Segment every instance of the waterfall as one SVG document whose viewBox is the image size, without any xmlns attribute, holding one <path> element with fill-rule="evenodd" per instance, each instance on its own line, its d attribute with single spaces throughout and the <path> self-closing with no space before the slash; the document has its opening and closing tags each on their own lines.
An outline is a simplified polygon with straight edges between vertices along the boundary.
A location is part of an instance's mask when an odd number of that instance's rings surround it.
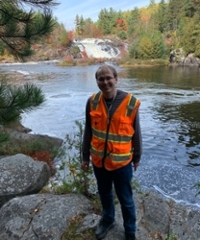
<svg viewBox="0 0 200 240">
<path fill-rule="evenodd" d="M 88 57 L 99 58 L 105 58 L 107 59 L 118 58 L 120 54 L 120 49 L 114 45 L 112 41 L 108 39 L 102 39 L 90 38 L 86 38 L 81 40 L 75 39 L 73 42 L 74 45 L 79 47 L 80 51 L 86 53 Z"/>
</svg>

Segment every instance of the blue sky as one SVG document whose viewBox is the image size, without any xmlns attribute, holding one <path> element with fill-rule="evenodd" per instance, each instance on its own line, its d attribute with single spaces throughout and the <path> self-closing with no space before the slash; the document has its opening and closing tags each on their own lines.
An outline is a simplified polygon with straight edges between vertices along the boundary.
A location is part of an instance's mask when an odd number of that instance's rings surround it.
<svg viewBox="0 0 200 240">
<path fill-rule="evenodd" d="M 74 22 L 76 14 L 81 15 L 85 18 L 89 18 L 89 17 L 94 21 L 98 20 L 98 15 L 100 11 L 100 10 L 105 8 L 108 9 L 111 7 L 116 11 L 122 10 L 120 11 L 130 10 L 134 9 L 136 7 L 140 8 L 141 7 L 145 7 L 149 5 L 150 1 L 151 0 L 138 0 L 134 1 L 118 0 L 85 0 L 87 1 L 79 0 L 59 0 L 57 1 L 61 4 L 53 9 L 53 13 L 54 17 L 57 17 L 59 22 L 64 24 L 67 30 L 71 30 L 74 26 Z M 160 0 L 159 1 L 157 0 L 156 3 L 160 2 Z"/>
</svg>

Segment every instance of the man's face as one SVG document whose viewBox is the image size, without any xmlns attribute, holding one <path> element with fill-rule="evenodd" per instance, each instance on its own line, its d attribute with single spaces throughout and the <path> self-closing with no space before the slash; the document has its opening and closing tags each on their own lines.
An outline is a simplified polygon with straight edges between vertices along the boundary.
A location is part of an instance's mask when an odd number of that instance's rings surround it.
<svg viewBox="0 0 200 240">
<path fill-rule="evenodd" d="M 114 97 L 115 93 L 115 89 L 117 81 L 117 77 L 114 77 L 113 72 L 108 68 L 104 68 L 100 70 L 97 75 L 97 84 L 99 88 L 103 93 L 105 97 L 111 98 Z"/>
</svg>

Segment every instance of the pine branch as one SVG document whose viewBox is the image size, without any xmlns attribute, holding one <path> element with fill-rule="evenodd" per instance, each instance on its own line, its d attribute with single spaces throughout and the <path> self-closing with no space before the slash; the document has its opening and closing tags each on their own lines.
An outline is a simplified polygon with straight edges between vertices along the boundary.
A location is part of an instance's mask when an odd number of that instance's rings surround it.
<svg viewBox="0 0 200 240">
<path fill-rule="evenodd" d="M 9 0 L 9 4 L 11 4 L 17 6 L 21 5 L 22 6 L 24 4 L 28 4 L 33 6 L 34 7 L 38 7 L 43 8 L 56 6 L 60 4 L 60 3 L 55 0 Z M 8 0 L 0 0 L 0 4 L 8 3 Z"/>
<path fill-rule="evenodd" d="M 59 5 L 60 4 L 56 1 L 52 0 L 21 0 L 21 2 L 25 2 L 23 3 L 28 4 L 40 7 L 48 6 L 51 7 Z"/>
<path fill-rule="evenodd" d="M 28 83 L 21 87 L 15 88 L 17 87 L 12 87 L 2 83 L 0 85 L 0 124 L 5 124 L 9 122 L 19 120 L 22 113 L 31 111 L 32 110 L 42 104 L 45 100 L 45 98 L 40 88 L 36 87 L 35 85 L 31 84 Z"/>
<path fill-rule="evenodd" d="M 29 56 L 34 52 L 31 49 L 31 43 L 40 38 L 52 32 L 53 28 L 56 23 L 52 18 L 52 13 L 48 6 L 56 5 L 59 4 L 52 0 L 14 0 L 10 1 L 0 0 L 0 38 L 4 43 L 7 49 L 13 56 L 19 60 L 23 61 L 25 56 Z M 28 13 L 18 6 L 25 3 L 33 5 L 35 7 L 40 7 L 44 9 L 43 13 L 39 12 L 34 12 L 32 8 Z"/>
<path fill-rule="evenodd" d="M 19 42 L 15 40 L 13 42 L 11 38 L 8 39 L 2 38 L 0 39 L 6 44 L 7 48 L 8 51 L 17 59 L 23 61 L 24 59 L 24 57 L 30 56 L 33 52 L 30 48 L 30 44 L 27 38 L 26 41 L 24 41 L 20 40 Z"/>
<path fill-rule="evenodd" d="M 33 10 L 31 10 L 27 13 L 28 12 L 21 12 L 21 14 L 23 14 L 20 18 L 19 15 L 14 12 L 17 9 L 6 9 L 6 5 L 4 8 L 0 7 L 0 13 L 4 15 L 4 17 L 2 17 L 1 21 L 5 21 L 0 23 L 0 27 L 3 27 L 7 26 L 7 25 L 11 19 L 16 21 L 19 22 L 25 22 L 23 23 L 29 22 L 33 13 Z"/>
<path fill-rule="evenodd" d="M 49 33 L 53 30 L 53 28 L 56 23 L 52 18 L 52 13 L 48 7 L 57 5 L 56 1 L 52 0 L 0 0 L 0 51 L 6 47 L 10 53 L 20 60 L 24 60 L 24 57 L 32 54 L 31 47 L 31 42 L 32 42 Z M 16 88 L 8 85 L 0 81 L 0 123 L 5 125 L 13 121 L 20 121 L 22 113 L 30 111 L 45 101 L 45 98 L 40 88 L 32 84 L 25 84 L 24 86 Z M 34 12 L 32 8 L 28 13 L 24 9 L 24 4 L 28 4 L 35 7 L 43 8 L 43 13 L 39 12 Z"/>
</svg>

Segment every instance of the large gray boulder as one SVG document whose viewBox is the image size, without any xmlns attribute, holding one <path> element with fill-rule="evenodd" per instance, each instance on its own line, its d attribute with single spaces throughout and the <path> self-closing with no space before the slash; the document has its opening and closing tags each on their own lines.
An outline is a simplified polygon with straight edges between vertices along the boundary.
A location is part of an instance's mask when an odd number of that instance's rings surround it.
<svg viewBox="0 0 200 240">
<path fill-rule="evenodd" d="M 30 157 L 22 154 L 18 154 L 12 156 L 1 158 L 0 163 L 0 207 L 6 202 L 12 198 L 17 196 L 21 196 L 30 194 L 37 193 L 42 189 L 49 179 L 51 175 L 50 167 L 44 162 L 39 161 L 35 161 Z"/>
<path fill-rule="evenodd" d="M 81 214 L 86 215 L 76 232 L 80 232 L 87 229 L 93 229 L 97 226 L 100 216 L 93 213 L 93 206 L 92 202 L 82 195 L 78 194 L 54 195 L 52 194 L 36 194 L 21 197 L 17 197 L 4 204 L 0 211 L 0 240 L 40 240 L 44 239 L 53 240 L 60 240 L 63 233 L 68 227 L 71 221 Z M 136 235 L 139 240 L 167 239 L 167 237 L 175 235 L 177 239 L 184 240 L 200 240 L 200 235 L 199 226 L 200 212 L 189 207 L 176 203 L 171 200 L 162 198 L 159 196 L 152 193 L 142 194 L 134 193 L 134 197 L 137 214 L 137 230 Z M 124 231 L 120 205 L 119 202 L 116 206 L 116 225 L 108 234 L 105 238 L 105 240 L 124 240 Z"/>
<path fill-rule="evenodd" d="M 138 240 L 144 240 L 167 239 L 170 235 L 170 239 L 189 240 L 200 240 L 200 212 L 196 210 L 186 206 L 177 203 L 172 200 L 163 198 L 153 193 L 141 194 L 134 193 L 134 198 L 136 207 L 137 217 L 137 230 L 136 235 Z M 123 219 L 121 213 L 121 209 L 118 203 L 115 208 L 116 210 L 116 226 L 112 229 L 109 232 L 105 238 L 105 240 L 125 240 L 124 233 L 123 223 Z M 94 215 L 86 216 L 79 230 L 89 228 L 94 228 L 99 219 L 99 216 L 92 214 Z"/>
<path fill-rule="evenodd" d="M 165 198 L 151 193 L 143 196 L 142 201 L 137 207 L 143 210 L 140 213 L 140 219 L 139 226 L 144 226 L 147 231 L 153 236 L 162 237 L 157 239 L 164 239 L 168 236 L 176 235 L 177 239 L 184 240 L 200 240 L 200 211 L 191 207 L 180 204 L 170 199 Z M 138 239 L 143 239 L 142 237 Z"/>
<path fill-rule="evenodd" d="M 39 194 L 35 195 L 31 195 L 22 197 L 17 197 L 11 200 L 3 206 L 0 210 L 0 240 L 40 240 L 44 239 L 53 240 L 59 240 L 62 234 L 69 224 L 71 219 L 77 215 L 91 213 L 92 209 L 91 204 L 87 198 L 82 195 L 74 194 L 59 195 L 45 194 Z"/>
</svg>

